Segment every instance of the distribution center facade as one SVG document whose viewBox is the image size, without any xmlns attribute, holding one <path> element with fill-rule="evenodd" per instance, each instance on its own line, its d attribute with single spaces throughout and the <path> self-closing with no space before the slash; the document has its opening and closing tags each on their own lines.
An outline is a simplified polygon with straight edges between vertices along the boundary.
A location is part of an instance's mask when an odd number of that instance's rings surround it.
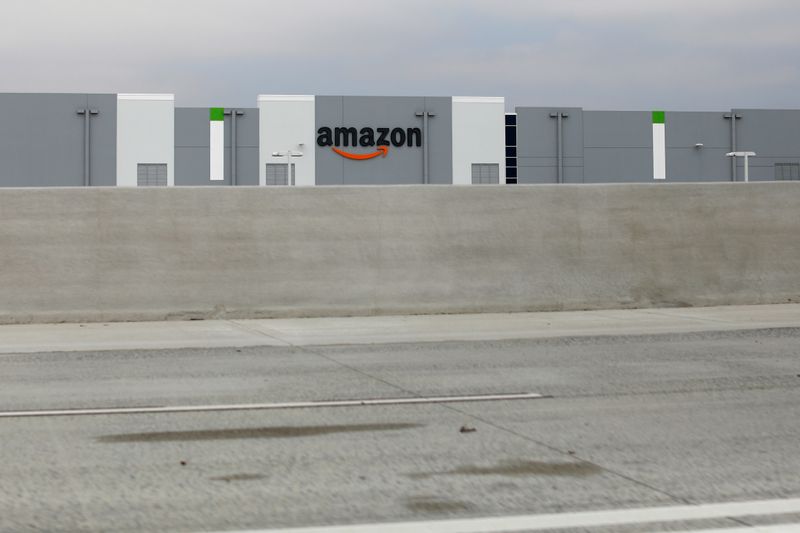
<svg viewBox="0 0 800 533">
<path fill-rule="evenodd" d="M 261 95 L 253 108 L 175 108 L 173 94 L 0 94 L 0 186 L 31 186 L 320 185 L 645 182 L 650 181 L 742 181 L 744 161 L 726 156 L 729 152 L 752 151 L 758 155 L 750 159 L 750 180 L 800 179 L 800 110 L 735 110 L 729 112 L 589 111 L 578 108 L 518 107 L 515 113 L 506 113 L 504 98 Z"/>
</svg>

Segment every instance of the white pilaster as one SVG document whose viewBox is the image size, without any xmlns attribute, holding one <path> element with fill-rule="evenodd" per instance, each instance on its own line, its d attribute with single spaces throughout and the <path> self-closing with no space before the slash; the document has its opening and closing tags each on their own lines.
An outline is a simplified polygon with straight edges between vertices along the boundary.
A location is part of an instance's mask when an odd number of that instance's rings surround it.
<svg viewBox="0 0 800 533">
<path fill-rule="evenodd" d="M 169 186 L 174 186 L 174 94 L 117 94 L 117 168 L 116 185 L 137 187 L 138 164 L 167 164 L 167 182 Z"/>
<path fill-rule="evenodd" d="M 302 153 L 302 157 L 292 157 L 291 161 L 295 166 L 296 186 L 311 186 L 316 184 L 315 177 L 316 118 L 315 99 L 314 95 L 258 95 L 260 140 L 259 145 L 259 184 L 263 186 L 266 182 L 266 163 L 286 164 L 286 155 L 274 156 L 275 153 L 285 154 L 288 150 L 294 153 Z"/>
<path fill-rule="evenodd" d="M 452 97 L 452 146 L 453 184 L 472 184 L 472 164 L 499 164 L 499 183 L 504 184 L 506 180 L 505 173 L 505 99 L 501 97 Z"/>
</svg>

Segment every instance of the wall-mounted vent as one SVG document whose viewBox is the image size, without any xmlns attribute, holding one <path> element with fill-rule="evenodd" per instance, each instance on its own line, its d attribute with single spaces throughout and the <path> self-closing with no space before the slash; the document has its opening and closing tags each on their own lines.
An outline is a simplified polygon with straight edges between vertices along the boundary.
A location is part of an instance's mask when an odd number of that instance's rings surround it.
<svg viewBox="0 0 800 533">
<path fill-rule="evenodd" d="M 286 164 L 272 163 L 266 163 L 266 180 L 265 184 L 268 186 L 285 186 L 289 184 L 288 179 L 287 166 Z M 291 164 L 291 184 L 295 185 L 295 176 L 296 172 L 295 165 Z"/>
<path fill-rule="evenodd" d="M 499 164 L 494 163 L 490 164 L 472 164 L 472 184 L 499 184 Z"/>
<path fill-rule="evenodd" d="M 775 175 L 775 180 L 783 181 L 792 180 L 800 180 L 800 163 L 777 163 L 774 165 Z"/>
<path fill-rule="evenodd" d="M 137 186 L 141 187 L 160 186 L 167 186 L 167 164 L 158 164 L 148 163 L 146 164 L 138 164 L 137 169 Z"/>
</svg>

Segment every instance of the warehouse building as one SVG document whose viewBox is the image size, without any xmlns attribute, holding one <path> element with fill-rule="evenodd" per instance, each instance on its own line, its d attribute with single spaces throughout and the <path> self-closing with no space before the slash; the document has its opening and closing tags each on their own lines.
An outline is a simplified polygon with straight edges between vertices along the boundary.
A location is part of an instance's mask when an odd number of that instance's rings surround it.
<svg viewBox="0 0 800 533">
<path fill-rule="evenodd" d="M 173 94 L 0 94 L 0 186 L 197 186 L 201 185 L 300 186 L 326 185 L 568 183 L 704 181 L 741 181 L 745 175 L 743 158 L 729 157 L 730 152 L 756 153 L 748 162 L 750 180 L 800 180 L 800 110 L 733 110 L 729 112 L 588 111 L 578 108 L 518 107 L 515 113 L 506 113 L 503 97 L 413 97 L 260 95 L 252 108 L 176 108 Z"/>
<path fill-rule="evenodd" d="M 800 180 L 800 110 L 775 110 L 735 109 L 728 112 L 590 111 L 577 108 L 551 108 L 517 107 L 516 113 L 507 115 L 508 177 L 520 183 L 590 183 L 664 181 L 678 182 L 697 181 L 743 181 L 745 158 L 729 157 L 728 153 L 749 152 L 757 154 L 749 159 L 749 180 Z"/>
</svg>

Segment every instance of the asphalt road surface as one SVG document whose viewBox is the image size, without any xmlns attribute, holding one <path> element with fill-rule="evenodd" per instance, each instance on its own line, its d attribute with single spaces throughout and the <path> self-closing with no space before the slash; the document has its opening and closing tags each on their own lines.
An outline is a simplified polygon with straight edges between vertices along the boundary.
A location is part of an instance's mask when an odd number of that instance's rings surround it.
<svg viewBox="0 0 800 533">
<path fill-rule="evenodd" d="M 287 346 L 17 354 L 0 355 L 0 531 L 226 531 L 356 524 L 400 523 L 398 530 L 422 530 L 422 522 L 459 519 L 453 530 L 469 531 L 476 518 L 553 514 L 569 517 L 584 511 L 674 507 L 672 518 L 653 522 L 646 512 L 627 522 L 562 522 L 560 531 L 612 531 L 726 529 L 749 525 L 800 523 L 800 476 L 800 328 L 632 336 L 328 346 Z M 769 512 L 712 512 L 684 521 L 681 509 L 698 504 L 787 500 Z M 410 399 L 416 402 L 335 406 L 338 400 Z M 545 398 L 484 401 L 483 395 L 501 395 L 536 392 Z M 59 413 L 78 409 L 109 409 L 102 414 Z M 485 530 L 513 530 L 513 524 L 499 522 Z M 476 397 L 468 401 L 447 401 L 450 396 Z M 164 407 L 177 409 L 171 412 L 151 412 Z M 304 406 L 274 405 L 300 401 Z"/>
</svg>

